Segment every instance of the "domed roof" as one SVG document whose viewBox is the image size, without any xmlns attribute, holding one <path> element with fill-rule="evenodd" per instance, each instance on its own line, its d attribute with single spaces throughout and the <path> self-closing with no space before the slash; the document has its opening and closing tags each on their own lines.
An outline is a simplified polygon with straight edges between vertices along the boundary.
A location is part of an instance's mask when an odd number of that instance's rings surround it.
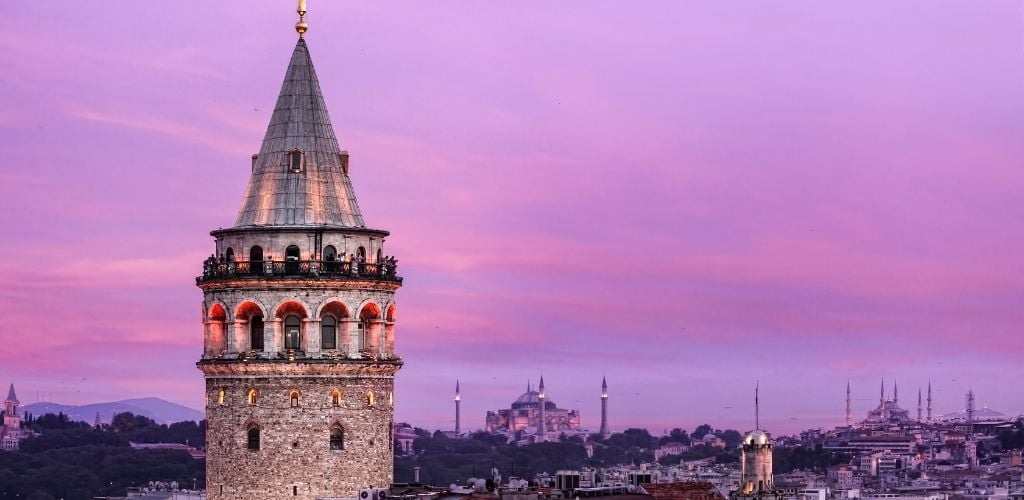
<svg viewBox="0 0 1024 500">
<path fill-rule="evenodd" d="M 763 431 L 758 429 L 749 432 L 744 436 L 743 441 L 743 445 L 756 445 L 761 446 L 769 444 L 770 441 L 768 435 Z"/>
<path fill-rule="evenodd" d="M 540 403 L 539 391 L 531 390 L 524 393 L 516 399 L 516 401 L 512 403 L 511 408 L 516 409 L 534 407 L 539 407 Z M 545 407 L 548 409 L 553 409 L 556 407 L 553 401 L 549 399 L 545 399 Z"/>
</svg>

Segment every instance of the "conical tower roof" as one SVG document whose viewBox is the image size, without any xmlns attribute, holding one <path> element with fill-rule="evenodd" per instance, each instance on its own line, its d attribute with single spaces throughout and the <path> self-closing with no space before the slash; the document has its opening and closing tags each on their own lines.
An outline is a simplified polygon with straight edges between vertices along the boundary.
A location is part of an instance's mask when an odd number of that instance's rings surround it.
<svg viewBox="0 0 1024 500">
<path fill-rule="evenodd" d="M 10 386 L 6 401 L 14 402 L 15 403 L 20 403 L 17 399 L 13 383 Z"/>
<path fill-rule="evenodd" d="M 259 154 L 254 160 L 250 181 L 234 227 L 271 226 L 323 226 L 349 228 L 362 228 L 364 224 L 347 171 L 347 156 L 343 157 L 331 123 L 305 39 L 300 38 L 295 47 Z M 293 151 L 300 154 L 301 162 L 296 169 L 293 160 Z"/>
</svg>

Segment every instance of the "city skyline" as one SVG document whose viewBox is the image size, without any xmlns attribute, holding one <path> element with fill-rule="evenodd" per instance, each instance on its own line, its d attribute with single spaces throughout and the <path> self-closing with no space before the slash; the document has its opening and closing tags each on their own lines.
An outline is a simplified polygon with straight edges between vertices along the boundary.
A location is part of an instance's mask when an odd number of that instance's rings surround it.
<svg viewBox="0 0 1024 500">
<path fill-rule="evenodd" d="M 996 2 L 983 12 L 925 4 L 841 6 L 746 6 L 727 2 L 637 10 L 605 3 L 586 10 L 536 4 L 531 8 L 353 4 L 317 6 L 308 37 L 340 143 L 352 154 L 352 180 L 370 225 L 387 226 L 407 284 L 399 294 L 399 348 L 408 363 L 396 380 L 396 419 L 441 429 L 452 423 L 451 382 L 461 380 L 463 429 L 481 428 L 485 412 L 514 400 L 527 380 L 545 374 L 550 397 L 565 408 L 581 408 L 585 427 L 598 427 L 600 377 L 608 375 L 610 427 L 752 426 L 751 387 L 760 379 L 763 428 L 778 433 L 843 423 L 846 382 L 852 381 L 855 418 L 868 412 L 880 378 L 899 381 L 907 395 L 933 381 L 936 414 L 962 409 L 964 394 L 973 387 L 981 405 L 1020 414 L 1022 396 L 1000 383 L 1024 372 L 1016 352 L 1024 287 L 1016 250 L 1024 243 L 1021 206 L 1024 60 L 1019 2 Z M 6 149 L 0 192 L 11 208 L 0 215 L 7 232 L 0 260 L 0 312 L 17 326 L 3 338 L 0 382 L 17 384 L 25 401 L 38 391 L 70 404 L 153 395 L 202 409 L 202 380 L 193 365 L 202 329 L 195 317 L 202 295 L 192 286 L 210 249 L 208 229 L 231 225 L 294 38 L 278 4 L 155 5 L 145 11 L 60 2 L 3 6 L 0 128 Z"/>
</svg>

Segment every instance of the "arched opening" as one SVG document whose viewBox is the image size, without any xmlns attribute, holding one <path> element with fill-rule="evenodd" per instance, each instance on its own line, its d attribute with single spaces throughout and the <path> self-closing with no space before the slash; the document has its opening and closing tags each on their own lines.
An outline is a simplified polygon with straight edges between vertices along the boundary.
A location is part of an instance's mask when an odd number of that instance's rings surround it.
<svg viewBox="0 0 1024 500">
<path fill-rule="evenodd" d="M 364 247 L 360 246 L 357 251 L 354 257 L 355 267 L 356 265 L 356 271 L 358 274 L 362 274 L 366 272 L 366 251 Z"/>
<path fill-rule="evenodd" d="M 302 321 L 298 316 L 290 315 L 284 319 L 284 332 L 285 350 L 300 350 L 301 328 Z"/>
<path fill-rule="evenodd" d="M 389 357 L 393 357 L 395 350 L 395 333 L 396 307 L 394 303 L 388 305 L 385 316 L 384 332 L 385 354 Z"/>
<path fill-rule="evenodd" d="M 321 348 L 327 350 L 337 349 L 337 320 L 332 316 L 328 315 L 321 318 Z"/>
<path fill-rule="evenodd" d="M 226 250 L 225 254 L 225 258 L 226 262 L 231 263 L 235 262 L 235 258 L 234 251 L 232 247 L 228 247 Z"/>
<path fill-rule="evenodd" d="M 296 390 L 292 390 L 289 394 L 289 406 L 293 408 L 299 407 L 299 401 L 300 393 Z"/>
<path fill-rule="evenodd" d="M 257 393 L 256 389 L 252 388 L 247 391 L 246 396 L 246 401 L 249 406 L 255 406 L 257 403 Z"/>
<path fill-rule="evenodd" d="M 218 391 L 217 400 L 218 405 L 222 406 L 224 405 L 225 395 L 225 391 L 222 389 Z"/>
<path fill-rule="evenodd" d="M 308 333 L 305 329 L 303 320 L 308 317 L 305 306 L 300 302 L 294 299 L 283 302 L 276 308 L 275 317 L 281 321 L 281 329 L 280 334 L 284 337 L 277 342 L 283 342 L 283 346 L 279 344 L 274 347 L 278 349 L 283 348 L 286 350 L 305 350 L 304 346 L 308 345 Z"/>
<path fill-rule="evenodd" d="M 247 449 L 253 451 L 258 451 L 260 448 L 260 430 L 258 425 L 254 424 L 250 424 L 247 429 Z"/>
<path fill-rule="evenodd" d="M 338 257 L 336 248 L 332 245 L 326 245 L 322 251 L 322 270 L 326 273 L 335 273 L 339 271 Z"/>
<path fill-rule="evenodd" d="M 250 248 L 249 258 L 250 274 L 262 274 L 264 262 L 263 249 L 259 245 L 255 245 Z"/>
<path fill-rule="evenodd" d="M 262 310 L 257 304 L 251 301 L 245 301 L 238 305 L 235 310 L 235 320 L 247 321 L 247 330 L 245 333 L 245 337 L 248 342 L 248 349 L 253 350 L 264 350 L 264 318 Z M 240 349 L 244 350 L 244 346 L 240 346 Z"/>
<path fill-rule="evenodd" d="M 341 403 L 341 395 L 340 390 L 334 389 L 331 394 L 331 405 L 334 407 L 340 407 Z"/>
<path fill-rule="evenodd" d="M 207 354 L 212 356 L 221 354 L 227 350 L 226 319 L 226 312 L 224 308 L 221 304 L 217 303 L 211 306 L 209 310 L 208 325 Z"/>
<path fill-rule="evenodd" d="M 285 255 L 285 272 L 288 274 L 297 274 L 299 270 L 300 250 L 298 246 L 294 245 L 291 245 L 286 248 Z"/>
<path fill-rule="evenodd" d="M 368 391 L 366 395 L 367 401 L 367 405 L 372 408 L 375 404 L 375 395 L 373 391 Z"/>
<path fill-rule="evenodd" d="M 377 337 L 379 324 L 377 321 L 380 317 L 381 312 L 379 306 L 372 302 L 364 305 L 360 312 L 358 324 L 359 334 L 360 351 L 374 352 L 378 346 Z"/>
<path fill-rule="evenodd" d="M 344 432 L 341 426 L 337 424 L 331 427 L 330 432 L 329 446 L 331 451 L 344 450 Z"/>
<path fill-rule="evenodd" d="M 341 326 L 341 320 L 349 317 L 348 309 L 341 301 L 332 301 L 323 306 L 320 311 L 321 325 L 321 348 L 326 350 L 330 349 L 347 348 L 348 339 L 343 336 L 339 341 L 339 330 Z"/>
</svg>

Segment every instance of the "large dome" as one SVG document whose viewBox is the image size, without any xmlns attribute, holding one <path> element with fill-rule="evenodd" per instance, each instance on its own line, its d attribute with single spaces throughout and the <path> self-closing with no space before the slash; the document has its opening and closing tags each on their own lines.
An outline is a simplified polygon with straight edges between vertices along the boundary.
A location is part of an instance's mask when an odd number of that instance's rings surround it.
<svg viewBox="0 0 1024 500">
<path fill-rule="evenodd" d="M 511 408 L 514 409 L 539 408 L 540 401 L 539 392 L 532 390 L 524 393 L 516 399 L 516 401 L 512 403 Z M 555 409 L 556 407 L 555 403 L 549 399 L 545 399 L 545 409 Z"/>
</svg>

